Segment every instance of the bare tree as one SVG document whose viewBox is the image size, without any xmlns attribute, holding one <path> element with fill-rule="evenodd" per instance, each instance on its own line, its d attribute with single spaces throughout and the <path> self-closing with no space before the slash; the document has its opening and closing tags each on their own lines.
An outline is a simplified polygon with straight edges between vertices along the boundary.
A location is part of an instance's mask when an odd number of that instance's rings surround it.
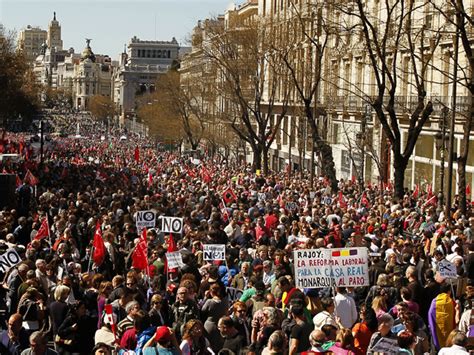
<svg viewBox="0 0 474 355">
<path fill-rule="evenodd" d="M 288 88 L 286 84 L 286 74 L 282 69 L 277 57 L 271 52 L 272 37 L 269 35 L 268 28 L 257 16 L 241 18 L 237 13 L 231 13 L 228 21 L 207 21 L 205 29 L 209 38 L 203 45 L 204 54 L 211 63 L 217 67 L 218 76 L 216 89 L 219 94 L 220 106 L 222 113 L 220 117 L 237 135 L 241 139 L 251 146 L 253 154 L 254 169 L 263 169 L 264 174 L 268 172 L 269 166 L 269 150 L 275 138 L 275 133 L 288 109 Z"/>
<path fill-rule="evenodd" d="M 470 95 L 469 99 L 464 107 L 459 108 L 459 102 L 454 101 L 451 110 L 451 114 L 454 119 L 457 115 L 461 116 L 464 121 L 463 126 L 463 138 L 461 142 L 461 151 L 457 158 L 458 168 L 458 186 L 460 194 L 460 208 L 462 213 L 466 214 L 467 203 L 466 188 L 466 168 L 470 142 L 469 138 L 473 127 L 474 103 L 473 97 L 474 93 L 474 58 L 472 44 L 474 37 L 472 31 L 474 24 L 474 20 L 470 12 L 472 9 L 466 9 L 463 0 L 450 0 L 441 2 L 433 0 L 429 0 L 435 10 L 450 26 L 450 31 L 446 34 L 453 37 L 453 58 L 449 58 L 454 61 L 455 67 L 453 73 L 447 72 L 441 73 L 445 76 L 455 85 L 461 85 L 461 87 L 466 87 Z M 458 60 L 457 55 L 459 43 L 461 46 L 461 54 L 464 60 Z M 448 208 L 451 201 L 447 201 Z M 448 185 L 448 189 L 452 188 Z"/>
<path fill-rule="evenodd" d="M 333 191 L 337 191 L 337 181 L 331 145 L 324 138 L 323 129 L 319 123 L 321 117 L 326 115 L 326 111 L 318 103 L 322 78 L 323 61 L 329 37 L 329 28 L 324 21 L 323 16 L 324 5 L 321 1 L 314 4 L 308 4 L 301 2 L 299 7 L 292 2 L 289 10 L 291 14 L 287 20 L 288 29 L 286 35 L 273 47 L 290 73 L 289 78 L 296 104 L 302 106 L 304 114 L 311 130 L 312 145 L 311 150 L 311 162 L 310 181 L 313 185 L 315 172 L 314 155 L 318 153 L 322 172 L 329 180 Z"/>
<path fill-rule="evenodd" d="M 422 12 L 426 4 L 408 0 L 383 1 L 376 12 L 365 0 L 354 0 L 342 4 L 333 0 L 334 10 L 356 20 L 346 31 L 358 31 L 360 35 L 359 49 L 367 51 L 365 57 L 371 74 L 374 78 L 376 91 L 372 97 L 368 95 L 354 85 L 347 85 L 339 89 L 348 93 L 354 93 L 371 105 L 382 128 L 382 141 L 387 139 L 393 154 L 394 181 L 395 195 L 401 199 L 404 194 L 404 184 L 405 172 L 419 136 L 423 128 L 433 111 L 433 104 L 427 97 L 426 87 L 427 83 L 425 77 L 440 39 L 440 32 L 428 35 L 424 25 L 418 21 L 415 15 L 417 11 Z M 416 95 L 415 99 L 400 96 L 402 85 L 408 85 L 408 80 Z M 402 140 L 401 129 L 401 121 L 407 126 L 406 139 Z M 409 74 L 408 78 L 404 78 L 404 74 Z M 343 83 L 348 81 L 342 77 Z"/>
</svg>

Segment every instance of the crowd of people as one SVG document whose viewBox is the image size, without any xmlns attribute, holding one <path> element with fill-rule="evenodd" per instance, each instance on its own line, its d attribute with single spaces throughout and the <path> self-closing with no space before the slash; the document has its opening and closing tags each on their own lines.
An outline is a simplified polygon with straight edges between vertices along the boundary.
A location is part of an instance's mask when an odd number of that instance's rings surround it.
<svg viewBox="0 0 474 355">
<path fill-rule="evenodd" d="M 233 164 L 222 158 L 195 159 L 168 152 L 158 152 L 147 139 L 131 136 L 121 141 L 121 134 L 104 139 L 92 132 L 80 132 L 86 139 L 59 137 L 53 139 L 40 165 L 25 136 L 5 132 L 0 143 L 3 152 L 19 152 L 24 158 L 17 162 L 1 161 L 2 172 L 17 175 L 17 201 L 0 211 L 0 255 L 14 248 L 22 260 L 4 272 L 1 302 L 0 354 L 185 354 L 400 354 L 468 354 L 474 339 L 474 313 L 470 310 L 474 292 L 474 265 L 473 218 L 459 213 L 455 199 L 451 216 L 445 216 L 431 200 L 430 187 L 423 187 L 415 195 L 409 190 L 403 199 L 394 198 L 390 184 L 381 185 L 340 180 L 338 192 L 332 191 L 323 175 L 311 185 L 307 175 L 271 172 L 264 176 L 247 165 Z M 369 286 L 302 289 L 295 287 L 294 250 L 339 247 L 367 247 Z M 153 211 L 157 215 L 183 218 L 182 233 L 164 233 L 157 218 L 156 228 L 136 229 L 138 211 Z M 202 254 L 205 244 L 225 245 L 225 260 L 208 262 Z M 440 276 L 440 265 L 447 261 L 455 265 L 457 277 L 447 278 Z M 167 252 L 181 253 L 181 267 L 168 267 Z M 137 267 L 136 250 L 145 242 L 145 267 Z M 97 256 L 97 237 L 101 238 L 104 248 L 98 262 Z"/>
</svg>

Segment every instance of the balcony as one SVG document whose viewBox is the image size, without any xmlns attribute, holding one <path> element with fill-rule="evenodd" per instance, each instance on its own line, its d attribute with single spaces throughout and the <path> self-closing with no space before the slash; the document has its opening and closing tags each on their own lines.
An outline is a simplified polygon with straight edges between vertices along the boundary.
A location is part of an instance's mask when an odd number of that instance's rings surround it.
<svg viewBox="0 0 474 355">
<path fill-rule="evenodd" d="M 354 113 L 364 111 L 367 103 L 363 98 L 353 95 L 347 96 L 337 96 L 325 97 L 322 103 L 327 111 L 338 111 L 346 113 Z M 410 113 L 416 108 L 418 97 L 416 96 L 395 96 L 395 111 L 398 113 Z M 427 101 L 431 100 L 433 104 L 434 114 L 437 115 L 441 113 L 443 107 L 450 107 L 452 102 L 452 96 L 432 96 L 427 98 Z M 465 114 L 470 112 L 471 102 L 470 104 L 471 96 L 458 96 L 456 104 L 456 112 L 460 114 Z M 384 106 L 388 103 L 389 98 L 387 95 L 384 99 Z M 371 99 L 375 99 L 373 96 Z"/>
</svg>

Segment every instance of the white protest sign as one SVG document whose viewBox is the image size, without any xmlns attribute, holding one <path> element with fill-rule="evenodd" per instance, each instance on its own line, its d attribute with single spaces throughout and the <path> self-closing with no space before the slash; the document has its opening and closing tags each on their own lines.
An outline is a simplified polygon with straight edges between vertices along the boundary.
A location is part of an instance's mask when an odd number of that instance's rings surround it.
<svg viewBox="0 0 474 355">
<path fill-rule="evenodd" d="M 229 301 L 233 302 L 234 301 L 239 300 L 243 293 L 243 291 L 239 289 L 231 287 L 226 287 L 226 293 L 229 300 Z"/>
<path fill-rule="evenodd" d="M 176 252 L 174 252 L 166 253 L 167 263 L 169 269 L 179 268 L 180 267 L 184 266 L 184 264 L 182 260 L 182 256 L 180 252 L 178 251 Z"/>
<path fill-rule="evenodd" d="M 16 266 L 21 260 L 20 256 L 19 255 L 14 248 L 9 248 L 5 253 L 0 256 L 0 272 L 1 270 L 4 274 L 5 273 L 12 267 Z"/>
<path fill-rule="evenodd" d="M 181 234 L 183 229 L 183 218 L 175 217 L 161 217 L 162 221 L 162 232 L 167 233 L 172 233 Z"/>
<path fill-rule="evenodd" d="M 258 201 L 265 201 L 267 197 L 266 194 L 267 193 L 258 193 Z"/>
<path fill-rule="evenodd" d="M 294 258 L 296 287 L 301 288 L 321 288 L 337 286 L 344 287 L 368 286 L 369 285 L 367 248 L 340 248 L 338 249 L 312 249 L 298 250 L 294 251 Z"/>
<path fill-rule="evenodd" d="M 225 244 L 204 244 L 203 247 L 203 259 L 206 261 L 225 260 Z"/>
<path fill-rule="evenodd" d="M 400 348 L 398 345 L 397 339 L 391 339 L 382 337 L 372 348 L 373 353 L 392 354 L 398 354 Z"/>
<path fill-rule="evenodd" d="M 294 202 L 288 201 L 290 202 L 286 202 L 285 207 L 288 211 L 292 211 L 296 210 L 298 206 L 296 202 Z"/>
<path fill-rule="evenodd" d="M 444 278 L 457 278 L 457 270 L 455 265 L 446 260 L 442 260 L 438 265 L 439 271 L 440 276 Z"/>
<path fill-rule="evenodd" d="M 136 226 L 138 230 L 141 230 L 145 228 L 151 228 L 155 227 L 156 221 L 156 215 L 154 211 L 149 210 L 145 210 L 143 211 L 137 211 L 136 216 Z"/>
</svg>

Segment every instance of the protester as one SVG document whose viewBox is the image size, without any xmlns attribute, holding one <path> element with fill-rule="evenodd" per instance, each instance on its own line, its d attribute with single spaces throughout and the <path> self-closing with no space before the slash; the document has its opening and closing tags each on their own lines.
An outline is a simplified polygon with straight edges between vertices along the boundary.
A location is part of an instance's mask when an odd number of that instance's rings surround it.
<svg viewBox="0 0 474 355">
<path fill-rule="evenodd" d="M 5 132 L 0 141 L 3 152 L 17 153 L 23 145 L 20 162 L 1 160 L 0 166 L 4 172 L 18 175 L 18 201 L 0 211 L 0 252 L 14 249 L 20 260 L 5 272 L 0 308 L 10 322 L 2 334 L 0 349 L 15 355 L 28 348 L 28 334 L 49 329 L 48 341 L 53 341 L 58 352 L 104 353 L 132 351 L 147 354 L 269 353 L 374 353 L 380 340 L 417 355 L 425 352 L 458 351 L 470 346 L 459 336 L 449 345 L 448 336 L 454 328 L 472 336 L 470 282 L 474 255 L 471 205 L 464 216 L 459 211 L 456 196 L 451 216 L 444 216 L 433 202 L 431 186 L 420 187 L 416 197 L 407 189 L 402 199 L 394 198 L 391 182 L 376 184 L 340 179 L 337 191 L 332 191 L 325 175 L 311 181 L 306 171 L 296 175 L 274 172 L 258 173 L 250 166 L 217 156 L 206 155 L 196 158 L 157 149 L 152 140 L 117 129 L 102 139 L 104 127 L 87 116 L 81 116 L 84 140 L 71 137 L 55 137 L 43 153 L 42 165 L 28 135 Z M 306 268 L 298 264 L 296 253 L 302 250 L 323 251 L 342 256 L 365 251 L 369 257 L 347 259 L 349 270 L 362 277 L 353 285 L 339 284 L 339 265 L 332 265 L 326 278 L 329 282 L 316 288 L 301 286 L 308 273 L 318 269 L 323 275 L 328 268 Z M 66 116 L 51 120 L 53 126 L 75 134 L 77 122 Z M 451 260 L 458 276 L 447 279 L 443 266 Z M 223 246 L 224 255 L 209 253 L 209 245 Z M 171 225 L 182 226 L 175 232 L 163 229 L 169 218 Z M 144 215 L 151 212 L 153 222 L 145 221 Z"/>
</svg>

